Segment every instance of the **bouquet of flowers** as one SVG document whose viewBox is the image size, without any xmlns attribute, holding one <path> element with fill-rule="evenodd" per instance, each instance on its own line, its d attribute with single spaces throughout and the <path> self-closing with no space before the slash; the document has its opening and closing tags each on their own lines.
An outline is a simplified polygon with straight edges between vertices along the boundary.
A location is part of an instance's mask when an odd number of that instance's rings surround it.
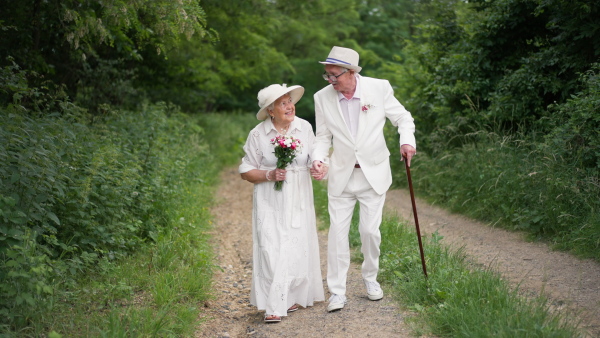
<svg viewBox="0 0 600 338">
<path fill-rule="evenodd" d="M 271 140 L 271 144 L 275 145 L 274 149 L 274 153 L 277 159 L 276 168 L 280 169 L 284 169 L 293 161 L 297 154 L 301 152 L 302 145 L 299 139 L 295 138 L 292 136 L 279 135 Z M 281 191 L 283 183 L 283 181 L 276 181 L 274 187 L 276 191 Z"/>
</svg>

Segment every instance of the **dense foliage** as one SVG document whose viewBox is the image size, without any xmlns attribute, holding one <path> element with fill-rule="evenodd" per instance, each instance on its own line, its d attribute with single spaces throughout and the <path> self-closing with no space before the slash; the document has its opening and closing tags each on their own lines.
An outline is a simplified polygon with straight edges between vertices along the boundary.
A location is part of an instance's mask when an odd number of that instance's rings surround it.
<svg viewBox="0 0 600 338">
<path fill-rule="evenodd" d="M 418 65 L 420 85 L 414 86 L 417 91 L 411 100 L 430 129 L 450 124 L 459 117 L 467 117 L 471 123 L 481 123 L 512 131 L 522 128 L 528 128 L 544 117 L 555 118 L 547 109 L 550 104 L 563 103 L 581 89 L 580 74 L 590 70 L 593 63 L 598 61 L 600 54 L 600 25 L 595 19 L 599 13 L 599 7 L 596 1 L 565 1 L 499 0 L 495 1 L 470 1 L 467 5 L 461 1 L 431 1 L 428 6 L 434 6 L 435 16 L 421 20 L 416 34 L 405 52 L 411 58 L 404 67 L 413 68 Z"/>
<path fill-rule="evenodd" d="M 128 255 L 146 242 L 155 240 L 166 224 L 165 214 L 169 212 L 169 201 L 174 199 L 175 186 L 195 178 L 193 173 L 184 174 L 188 163 L 203 157 L 206 164 L 210 163 L 208 147 L 193 149 L 187 140 L 194 134 L 201 135 L 202 131 L 198 126 L 166 117 L 176 111 L 169 105 L 147 106 L 134 113 L 120 113 L 112 112 L 96 117 L 83 113 L 81 109 L 58 97 L 40 92 L 34 88 L 22 88 L 38 102 L 53 102 L 53 105 L 39 105 L 40 111 L 30 111 L 15 103 L 0 109 L 0 253 L 0 316 L 2 326 L 17 328 L 28 325 L 33 313 L 43 313 L 52 303 L 51 298 L 58 286 L 57 281 L 68 287 L 74 283 L 80 273 L 88 270 L 102 260 L 111 261 Z M 175 149 L 175 145 L 188 147 L 195 155 L 191 158 L 185 158 L 185 152 Z"/>
<path fill-rule="evenodd" d="M 184 42 L 192 39 L 211 41 L 215 34 L 206 28 L 206 16 L 197 1 L 189 0 L 172 1 L 168 0 L 147 1 L 131 0 L 99 1 L 85 0 L 50 1 L 36 0 L 27 0 L 18 2 L 0 1 L 0 65 L 5 65 L 7 56 L 13 57 L 17 65 L 42 76 L 28 79 L 32 85 L 39 86 L 49 82 L 65 86 L 70 97 L 75 98 L 83 105 L 96 110 L 99 104 L 131 104 L 144 95 L 143 86 L 134 83 L 137 76 L 143 76 L 146 69 L 140 67 L 148 56 L 159 56 L 164 59 L 169 52 Z M 0 95 L 0 102 L 4 104 L 11 101 L 5 92 Z"/>
<path fill-rule="evenodd" d="M 525 230 L 569 250 L 600 259 L 600 65 L 600 3 L 595 0 L 399 0 L 275 0 L 185 0 L 171 1 L 109 0 L 25 0 L 0 3 L 0 297 L 2 323 L 16 328 L 29 322 L 26 308 L 42 308 L 53 289 L 52 276 L 71 278 L 99 261 L 123 257 L 154 239 L 164 224 L 165 200 L 170 198 L 172 181 L 186 161 L 169 152 L 169 146 L 195 133 L 215 133 L 218 128 L 201 131 L 192 124 L 171 121 L 180 109 L 191 114 L 231 111 L 256 112 L 256 92 L 271 83 L 301 84 L 307 92 L 297 106 L 298 116 L 313 120 L 312 94 L 327 84 L 321 79 L 322 61 L 334 44 L 354 48 L 360 52 L 364 75 L 390 79 L 397 96 L 415 116 L 419 154 L 413 165 L 417 191 L 438 203 L 499 225 Z M 229 142 L 212 151 L 236 153 Z M 396 148 L 397 135 L 389 134 L 390 148 Z M 400 161 L 392 160 L 397 173 L 403 172 Z M 203 147 L 197 155 L 209 156 Z"/>
<path fill-rule="evenodd" d="M 550 240 L 559 246 L 589 257 L 600 258 L 600 225 L 598 217 L 600 206 L 600 130 L 598 125 L 599 99 L 600 23 L 596 20 L 600 7 L 596 1 L 554 1 L 501 0 L 489 2 L 432 1 L 427 4 L 436 15 L 430 19 L 420 21 L 415 37 L 404 50 L 407 61 L 395 69 L 418 85 L 407 84 L 400 78 L 409 108 L 416 113 L 418 129 L 423 132 L 419 145 L 425 152 L 415 163 L 418 189 L 436 202 L 498 225 L 527 231 L 538 237 Z"/>
</svg>

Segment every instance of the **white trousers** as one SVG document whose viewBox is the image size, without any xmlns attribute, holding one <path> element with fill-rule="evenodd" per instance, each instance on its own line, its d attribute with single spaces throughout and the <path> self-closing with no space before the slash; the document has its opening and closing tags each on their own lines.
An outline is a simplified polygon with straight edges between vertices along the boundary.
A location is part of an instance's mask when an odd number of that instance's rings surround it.
<svg viewBox="0 0 600 338">
<path fill-rule="evenodd" d="M 361 169 L 355 168 L 346 187 L 340 196 L 329 196 L 328 205 L 330 217 L 330 227 L 328 237 L 327 281 L 329 290 L 332 294 L 346 295 L 346 288 L 347 274 L 350 263 L 349 232 L 354 208 L 358 200 L 360 206 L 359 229 L 361 244 L 361 249 L 364 259 L 362 266 L 362 277 L 368 281 L 376 281 L 379 267 L 379 261 L 381 237 L 379 228 L 382 220 L 382 215 L 386 194 L 379 195 L 372 188 L 365 177 Z"/>
</svg>

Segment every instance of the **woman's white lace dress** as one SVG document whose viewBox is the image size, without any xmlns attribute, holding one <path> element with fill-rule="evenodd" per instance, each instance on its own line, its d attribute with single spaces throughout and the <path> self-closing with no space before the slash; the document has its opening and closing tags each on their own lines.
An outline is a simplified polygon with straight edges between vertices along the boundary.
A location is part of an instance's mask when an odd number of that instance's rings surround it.
<svg viewBox="0 0 600 338">
<path fill-rule="evenodd" d="M 250 302 L 268 314 L 286 316 L 288 308 L 295 304 L 305 307 L 312 306 L 314 301 L 324 301 L 324 292 L 321 272 L 311 176 L 309 170 L 312 163 L 310 156 L 314 135 L 311 124 L 296 116 L 289 129 L 287 135 L 300 139 L 303 150 L 287 168 L 286 178 L 281 191 L 274 191 L 274 181 L 254 184 L 252 223 L 253 249 L 253 271 Z M 278 133 L 269 118 L 256 126 L 250 133 L 244 147 L 245 155 L 239 168 L 241 174 L 253 169 L 274 170 L 277 160 L 273 152 L 274 147 L 270 142 Z"/>
</svg>

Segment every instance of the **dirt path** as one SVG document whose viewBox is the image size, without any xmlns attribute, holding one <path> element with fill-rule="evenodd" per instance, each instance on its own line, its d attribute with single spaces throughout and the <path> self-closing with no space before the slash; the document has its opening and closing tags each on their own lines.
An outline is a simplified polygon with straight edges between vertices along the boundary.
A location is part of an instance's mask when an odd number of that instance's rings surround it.
<svg viewBox="0 0 600 338">
<path fill-rule="evenodd" d="M 389 296 L 375 303 L 367 299 L 359 267 L 353 264 L 350 269 L 348 279 L 348 304 L 342 311 L 331 313 L 326 312 L 326 302 L 317 302 L 315 306 L 294 312 L 277 324 L 263 324 L 264 312 L 259 312 L 249 304 L 252 250 L 251 218 L 253 185 L 240 179 L 237 168 L 225 170 L 222 175 L 222 183 L 217 193 L 216 199 L 217 203 L 212 210 L 216 222 L 215 227 L 216 250 L 222 271 L 215 275 L 217 299 L 207 303 L 207 317 L 214 318 L 203 324 L 198 330 L 196 337 L 369 337 L 410 337 L 410 330 L 404 323 L 403 319 L 406 314 L 400 311 Z M 319 239 L 321 258 L 321 268 L 324 278 L 326 273 L 326 232 L 319 232 Z M 329 297 L 324 281 L 325 299 Z"/>
<path fill-rule="evenodd" d="M 316 303 L 314 307 L 295 312 L 278 324 L 263 324 L 263 315 L 249 304 L 252 247 L 251 230 L 252 184 L 241 180 L 235 167 L 222 172 L 222 183 L 217 193 L 216 204 L 212 209 L 215 221 L 215 251 L 218 256 L 218 263 L 222 270 L 215 275 L 216 299 L 206 303 L 205 321 L 197 330 L 196 337 L 370 337 L 411 337 L 411 331 L 403 319 L 412 314 L 399 309 L 388 296 L 378 302 L 369 301 L 365 295 L 358 265 L 351 265 L 348 280 L 348 304 L 341 312 L 327 313 L 325 302 Z M 558 308 L 567 307 L 581 312 L 583 326 L 590 331 L 592 336 L 600 336 L 600 265 L 587 261 L 580 261 L 566 254 L 549 251 L 544 245 L 524 242 L 519 235 L 482 225 L 462 217 L 453 215 L 417 200 L 420 227 L 424 234 L 436 231 L 443 236 L 445 244 L 462 246 L 479 264 L 496 266 L 511 283 L 519 283 L 522 290 L 535 294 L 543 290 Z M 405 191 L 395 190 L 387 193 L 386 212 L 396 213 L 407 220 L 412 220 L 410 199 Z M 319 236 L 323 277 L 325 276 L 326 233 L 322 231 Z M 324 281 L 326 298 L 330 297 Z"/>
</svg>

